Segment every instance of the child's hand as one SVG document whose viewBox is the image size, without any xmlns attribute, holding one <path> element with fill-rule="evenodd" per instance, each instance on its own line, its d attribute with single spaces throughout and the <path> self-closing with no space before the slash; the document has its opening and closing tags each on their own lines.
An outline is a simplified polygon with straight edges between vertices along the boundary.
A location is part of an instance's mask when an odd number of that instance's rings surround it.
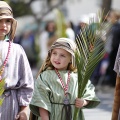
<svg viewBox="0 0 120 120">
<path fill-rule="evenodd" d="M 20 111 L 22 112 L 19 112 L 15 119 L 16 120 L 27 120 L 27 115 L 25 111 Z"/>
<path fill-rule="evenodd" d="M 75 106 L 78 108 L 81 108 L 88 104 L 88 101 L 84 100 L 85 99 L 76 98 L 75 102 Z"/>
<path fill-rule="evenodd" d="M 15 120 L 27 120 L 28 107 L 26 106 L 21 106 L 21 110 L 16 117 Z"/>
</svg>

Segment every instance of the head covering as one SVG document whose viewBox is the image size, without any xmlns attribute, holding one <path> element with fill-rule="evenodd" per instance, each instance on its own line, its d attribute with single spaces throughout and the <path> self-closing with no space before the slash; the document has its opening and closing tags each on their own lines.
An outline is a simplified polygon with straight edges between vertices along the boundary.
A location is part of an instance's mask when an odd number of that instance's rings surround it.
<svg viewBox="0 0 120 120">
<path fill-rule="evenodd" d="M 56 40 L 52 45 L 49 51 L 50 53 L 52 49 L 59 48 L 63 49 L 70 53 L 72 56 L 72 64 L 74 68 L 75 66 L 75 55 L 76 45 L 74 41 L 68 38 L 60 38 Z"/>
<path fill-rule="evenodd" d="M 11 8 L 6 2 L 2 1 L 0 1 L 0 20 L 3 19 L 7 19 L 8 18 L 12 20 L 11 30 L 9 34 L 9 39 L 12 40 L 13 40 L 13 39 L 15 35 L 16 28 L 17 24 L 17 22 L 13 17 L 13 13 Z"/>
<path fill-rule="evenodd" d="M 81 15 L 78 22 L 81 23 L 89 24 L 89 16 L 87 15 Z"/>
</svg>

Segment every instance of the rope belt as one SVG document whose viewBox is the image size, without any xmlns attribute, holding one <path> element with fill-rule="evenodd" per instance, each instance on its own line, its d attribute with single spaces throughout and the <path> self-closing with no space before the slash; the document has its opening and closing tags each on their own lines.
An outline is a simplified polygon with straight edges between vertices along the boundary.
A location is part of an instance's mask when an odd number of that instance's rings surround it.
<svg viewBox="0 0 120 120">
<path fill-rule="evenodd" d="M 8 90 L 4 90 L 3 95 L 4 93 L 5 97 L 7 97 L 11 95 L 11 89 L 6 89 Z"/>
<path fill-rule="evenodd" d="M 74 104 L 70 104 L 58 103 L 50 102 L 53 104 L 63 105 L 62 110 L 61 116 L 61 120 L 63 120 L 63 115 L 65 112 L 65 120 L 72 120 L 72 112 L 71 105 L 76 105 Z"/>
</svg>

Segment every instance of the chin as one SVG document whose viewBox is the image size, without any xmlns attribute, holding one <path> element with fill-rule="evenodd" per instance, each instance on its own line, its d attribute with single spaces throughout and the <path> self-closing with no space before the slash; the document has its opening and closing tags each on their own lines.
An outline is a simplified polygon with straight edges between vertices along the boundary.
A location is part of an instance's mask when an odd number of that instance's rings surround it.
<svg viewBox="0 0 120 120">
<path fill-rule="evenodd" d="M 61 70 L 67 70 L 64 68 L 59 68 L 55 67 L 56 69 Z"/>
</svg>

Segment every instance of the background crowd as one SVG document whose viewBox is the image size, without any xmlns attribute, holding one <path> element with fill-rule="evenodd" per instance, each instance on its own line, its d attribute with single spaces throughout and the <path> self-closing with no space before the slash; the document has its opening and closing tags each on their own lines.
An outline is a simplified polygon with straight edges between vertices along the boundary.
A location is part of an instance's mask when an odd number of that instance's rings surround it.
<svg viewBox="0 0 120 120">
<path fill-rule="evenodd" d="M 18 67 L 16 66 L 18 63 L 14 62 L 14 64 L 9 63 L 11 66 L 8 65 L 6 61 L 8 60 L 7 56 L 2 67 L 1 68 L 1 79 L 3 79 L 2 73 L 4 72 L 4 68 L 6 64 L 8 68 L 12 67 L 10 68 L 14 69 L 19 68 L 18 72 L 18 76 L 24 75 L 17 80 L 21 80 L 31 76 L 31 79 L 27 79 L 33 81 L 30 83 L 34 84 L 32 82 L 34 81 L 32 77 L 32 73 L 34 69 L 36 70 L 34 75 L 36 76 L 39 68 L 40 68 L 43 62 L 46 58 L 48 54 L 48 52 L 51 47 L 52 43 L 56 41 L 59 37 L 69 38 L 70 42 L 75 41 L 78 37 L 79 34 L 81 34 L 82 30 L 87 26 L 93 30 L 92 32 L 94 32 L 94 30 L 97 26 L 98 19 L 98 15 L 99 14 L 95 13 L 84 14 L 80 16 L 78 22 L 76 23 L 73 21 L 69 19 L 64 19 L 68 17 L 65 16 L 65 10 L 64 13 L 59 8 L 55 11 L 56 15 L 53 20 L 51 19 L 43 20 L 42 18 L 47 12 L 43 15 L 41 14 L 42 17 L 38 16 L 33 16 L 37 19 L 34 21 L 36 26 L 32 26 L 32 24 L 28 24 L 28 26 L 22 25 L 20 26 L 23 26 L 22 32 L 18 31 L 12 44 L 15 45 L 15 51 L 13 51 L 14 55 L 16 50 L 17 51 L 16 55 L 17 57 L 10 57 L 10 59 L 12 59 L 19 60 L 20 66 Z M 113 70 L 117 53 L 119 45 L 120 35 L 120 11 L 112 9 L 111 8 L 107 16 L 103 16 L 104 24 L 101 30 L 97 31 L 94 35 L 101 34 L 100 42 L 104 43 L 105 53 L 102 59 L 98 64 L 93 72 L 90 81 L 96 86 L 102 85 L 101 86 L 102 89 L 104 84 L 105 85 L 112 86 L 114 90 L 114 88 L 117 80 L 116 79 L 116 75 L 120 76 L 118 75 L 120 74 L 116 74 Z M 11 27 L 10 31 L 6 32 L 1 39 L 4 40 L 5 44 L 11 43 L 10 42 L 10 40 L 12 41 L 13 37 L 12 39 L 6 39 L 8 37 L 12 34 L 12 30 L 15 30 L 15 28 L 13 29 L 15 20 L 14 19 L 11 11 L 11 7 L 8 11 L 2 11 L 6 12 L 10 11 L 10 15 L 8 20 L 5 15 L 3 18 L 3 15 L 7 13 L 1 13 L 1 23 L 5 25 L 4 22 L 10 27 Z M 17 84 L 15 82 L 15 87 L 18 87 L 13 90 L 13 86 L 10 83 L 12 90 L 6 89 L 3 95 L 9 92 L 10 93 L 7 97 L 7 98 L 12 97 L 10 96 L 12 92 L 12 91 L 24 89 L 24 88 L 29 86 L 30 82 L 29 81 L 25 81 L 21 82 L 18 81 Z M 16 117 L 16 119 L 18 119 L 22 117 L 22 113 L 24 113 L 24 109 L 28 112 L 26 105 L 22 103 L 21 111 L 20 113 L 16 113 L 11 117 Z M 23 56 L 25 57 L 19 57 L 19 53 L 22 50 L 18 48 L 19 44 L 23 47 L 22 52 L 23 50 Z M 4 30 L 1 26 L 1 33 L 6 31 L 4 26 Z M 12 50 L 10 44 L 9 45 L 8 54 L 9 56 L 9 51 Z M 119 58 L 115 64 L 119 65 Z M 91 23 L 92 19 L 96 23 L 92 24 Z M 90 45 L 90 50 L 95 46 Z M 85 34 L 89 35 L 88 31 L 85 31 Z M 15 74 L 15 72 L 8 72 L 8 74 L 10 73 Z M 9 116 L 3 115 L 4 117 L 8 117 L 9 120 Z M 3 103 L 6 107 L 8 104 Z M 23 66 L 24 70 L 21 69 L 22 65 Z M 32 86 L 30 91 L 34 90 L 33 89 Z M 26 93 L 30 90 L 26 89 Z M 23 74 L 24 71 L 28 73 Z M 4 107 L 0 110 L 3 111 Z M 1 46 L 1 49 L 5 47 Z M 117 66 L 117 69 L 119 69 L 119 66 Z M 30 68 L 31 66 L 32 70 L 31 72 Z M 22 59 L 22 58 L 24 59 L 22 63 Z M 34 0 L 30 0 L 31 2 Z M 15 59 L 18 57 L 19 59 Z M 12 96 L 16 97 L 16 95 Z M 14 101 L 12 101 L 13 103 L 14 105 Z M 9 104 L 11 104 L 12 105 L 10 101 Z M 45 0 L 48 2 L 50 1 Z M 24 66 L 25 64 L 27 67 Z M 6 87 L 10 88 L 9 86 Z M 11 80 L 13 80 L 12 77 Z M 24 21 L 23 19 L 22 22 Z M 8 49 L 3 49 L 6 50 Z M 28 62 L 27 60 L 28 57 Z M 30 67 L 29 65 L 30 62 Z M 9 85 L 9 80 L 8 83 Z M 22 83 L 24 82 L 25 84 Z M 116 114 L 116 109 L 115 112 Z"/>
<path fill-rule="evenodd" d="M 115 85 L 116 74 L 113 70 L 115 60 L 119 44 L 120 40 L 120 12 L 115 10 L 111 10 L 109 13 L 109 14 L 105 20 L 105 24 L 108 24 L 109 22 L 109 28 L 103 28 L 102 31 L 103 35 L 104 33 L 104 38 L 103 36 L 102 41 L 108 41 L 104 43 L 105 50 L 105 54 L 103 58 L 97 66 L 93 73 L 91 77 L 91 81 L 92 81 L 94 85 L 98 85 L 98 84 L 102 85 L 106 84 L 114 87 Z M 25 50 L 26 53 L 29 61 L 32 68 L 34 68 L 38 66 L 40 67 L 41 64 L 46 57 L 47 56 L 47 52 L 49 49 L 51 45 L 59 36 L 58 34 L 59 30 L 58 26 L 55 20 L 47 20 L 49 21 L 45 21 L 42 29 L 38 31 L 27 29 L 24 33 L 19 36 L 16 36 L 15 41 L 17 43 L 22 45 Z M 80 34 L 80 30 L 86 26 L 90 25 L 89 20 L 92 18 L 96 19 L 96 13 L 91 13 L 87 15 L 82 15 L 79 19 L 78 23 L 76 24 L 75 25 L 72 21 L 68 20 L 64 22 L 64 36 L 70 38 L 71 40 L 75 40 L 77 35 Z"/>
</svg>

